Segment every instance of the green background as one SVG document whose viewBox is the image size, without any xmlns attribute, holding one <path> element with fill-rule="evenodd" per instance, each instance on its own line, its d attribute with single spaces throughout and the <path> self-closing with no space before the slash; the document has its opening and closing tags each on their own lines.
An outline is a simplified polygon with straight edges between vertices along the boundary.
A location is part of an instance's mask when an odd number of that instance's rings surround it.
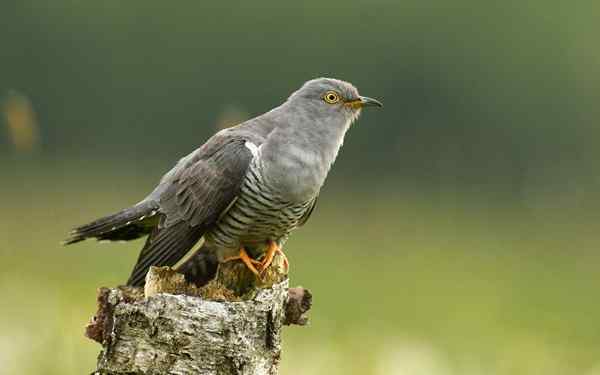
<svg viewBox="0 0 600 375">
<path fill-rule="evenodd" d="M 310 327 L 286 329 L 282 374 L 600 374 L 599 230 L 599 173 L 600 63 L 598 3 L 525 0 L 497 2 L 453 1 L 220 1 L 129 1 L 9 0 L 0 4 L 0 99 L 4 104 L 16 96 L 30 103 L 37 119 L 32 147 L 20 147 L 4 115 L 0 122 L 0 374 L 78 374 L 91 372 L 100 346 L 82 338 L 83 327 L 95 309 L 95 288 L 124 282 L 142 242 L 108 245 L 91 242 L 67 248 L 57 245 L 71 227 L 139 201 L 178 159 L 203 143 L 218 127 L 270 110 L 309 78 L 331 76 L 353 82 L 363 94 L 382 100 L 385 109 L 366 111 L 350 131 L 309 225 L 295 233 L 285 249 L 291 263 L 291 282 L 310 288 L 315 296 Z"/>
</svg>

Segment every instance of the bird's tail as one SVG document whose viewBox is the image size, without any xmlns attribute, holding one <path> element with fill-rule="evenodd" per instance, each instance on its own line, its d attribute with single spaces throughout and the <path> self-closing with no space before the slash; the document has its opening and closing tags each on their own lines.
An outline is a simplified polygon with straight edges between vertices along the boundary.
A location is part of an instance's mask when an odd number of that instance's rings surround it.
<svg viewBox="0 0 600 375">
<path fill-rule="evenodd" d="M 96 220 L 88 224 L 77 227 L 70 232 L 69 237 L 62 244 L 67 245 L 82 241 L 88 238 L 95 238 L 99 240 L 130 240 L 140 237 L 149 233 L 156 224 L 158 220 L 158 206 L 155 202 L 149 201 L 143 201 L 135 205 L 116 213 Z"/>
<path fill-rule="evenodd" d="M 181 265 L 177 270 L 180 273 L 184 274 L 186 281 L 200 287 L 206 284 L 215 277 L 218 265 L 218 259 L 216 249 L 211 247 L 204 243 L 202 247 L 190 258 Z"/>
</svg>

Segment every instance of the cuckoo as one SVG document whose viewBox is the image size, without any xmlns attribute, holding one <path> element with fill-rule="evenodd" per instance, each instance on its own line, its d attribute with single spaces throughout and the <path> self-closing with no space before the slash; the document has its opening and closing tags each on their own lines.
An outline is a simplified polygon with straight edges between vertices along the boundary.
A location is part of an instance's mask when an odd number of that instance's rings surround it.
<svg viewBox="0 0 600 375">
<path fill-rule="evenodd" d="M 180 260 L 213 265 L 219 262 L 239 260 L 258 276 L 268 268 L 275 253 L 280 252 L 291 231 L 305 223 L 313 211 L 320 190 L 343 142 L 346 132 L 365 106 L 383 106 L 378 100 L 359 95 L 358 90 L 350 83 L 330 78 L 317 78 L 307 82 L 278 107 L 238 125 L 218 132 L 199 148 L 179 161 L 160 181 L 154 190 L 145 198 L 133 206 L 74 229 L 64 244 L 70 244 L 89 238 L 113 241 L 134 239 L 148 235 L 128 282 L 131 286 L 142 286 L 150 266 L 179 266 L 184 269 L 193 269 Z M 189 257 L 195 250 L 196 256 Z"/>
</svg>

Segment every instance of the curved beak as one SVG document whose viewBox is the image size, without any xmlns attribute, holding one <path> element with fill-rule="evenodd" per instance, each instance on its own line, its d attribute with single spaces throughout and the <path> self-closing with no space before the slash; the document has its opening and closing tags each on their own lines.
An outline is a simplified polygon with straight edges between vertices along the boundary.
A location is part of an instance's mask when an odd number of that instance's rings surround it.
<svg viewBox="0 0 600 375">
<path fill-rule="evenodd" d="M 379 101 L 373 98 L 368 97 L 364 96 L 360 96 L 359 99 L 361 108 L 362 107 L 367 107 L 372 106 L 379 107 L 383 107 L 383 104 Z"/>
</svg>

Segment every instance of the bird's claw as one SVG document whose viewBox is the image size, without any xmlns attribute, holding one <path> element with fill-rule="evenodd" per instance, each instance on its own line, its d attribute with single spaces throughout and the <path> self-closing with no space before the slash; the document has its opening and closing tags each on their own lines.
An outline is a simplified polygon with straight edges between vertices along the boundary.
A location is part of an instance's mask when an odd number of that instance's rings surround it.
<svg viewBox="0 0 600 375">
<path fill-rule="evenodd" d="M 278 245 L 273 241 L 269 241 L 269 246 L 265 254 L 263 259 L 258 268 L 260 275 L 263 275 L 271 264 L 273 260 L 276 253 L 278 253 L 283 257 L 283 261 L 286 273 L 288 272 L 289 268 L 289 264 L 288 260 L 286 256 Z"/>
<path fill-rule="evenodd" d="M 224 263 L 235 260 L 241 260 L 246 266 L 250 271 L 260 278 L 260 274 L 256 267 L 254 266 L 255 264 L 260 267 L 263 263 L 250 257 L 247 253 L 245 249 L 241 247 L 238 255 L 225 258 L 222 262 Z"/>
<path fill-rule="evenodd" d="M 279 253 L 283 258 L 283 263 L 287 274 L 289 267 L 289 263 L 286 256 L 278 245 L 274 241 L 270 241 L 268 248 L 261 262 L 252 258 L 251 258 L 243 247 L 241 247 L 238 255 L 233 256 L 223 259 L 222 263 L 237 260 L 241 260 L 249 270 L 257 276 L 257 278 L 262 279 L 262 277 L 271 264 L 276 253 Z"/>
</svg>

